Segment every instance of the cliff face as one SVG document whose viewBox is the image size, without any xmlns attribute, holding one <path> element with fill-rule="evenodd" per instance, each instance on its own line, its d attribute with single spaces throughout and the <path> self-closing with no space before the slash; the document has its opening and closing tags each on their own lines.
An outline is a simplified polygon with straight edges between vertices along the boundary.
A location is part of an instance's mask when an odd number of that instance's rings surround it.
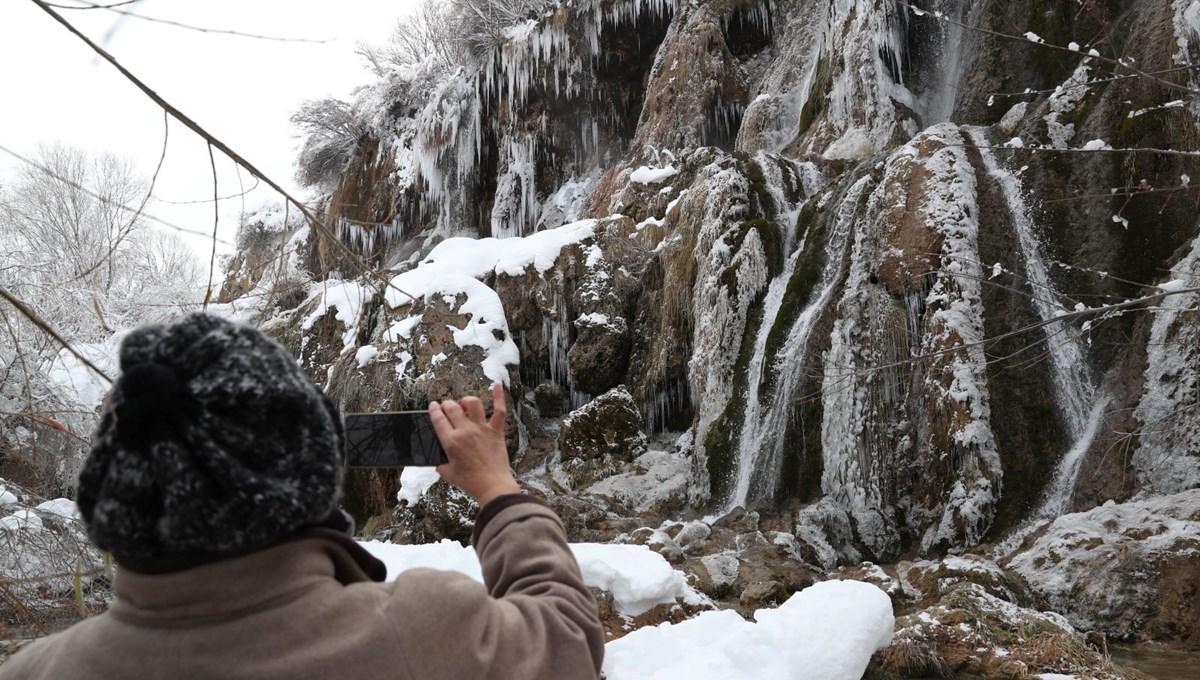
<svg viewBox="0 0 1200 680">
<path fill-rule="evenodd" d="M 1139 151 L 1200 149 L 1200 4 L 1186 0 L 1136 0 L 1103 3 L 834 0 L 578 0 L 508 32 L 510 40 L 482 63 L 450 74 L 419 65 L 381 80 L 359 103 L 365 133 L 327 207 L 343 241 L 392 282 L 384 287 L 316 236 L 297 246 L 318 284 L 265 310 L 311 372 L 348 410 L 395 409 L 484 389 L 499 378 L 525 406 L 511 428 L 514 451 L 555 471 L 556 453 L 539 447 L 539 424 L 560 390 L 563 408 L 577 408 L 622 384 L 640 410 L 646 433 L 675 432 L 689 469 L 686 504 L 697 510 L 813 503 L 849 520 L 851 546 L 833 546 L 842 553 L 888 560 L 903 554 L 962 550 L 1000 537 L 1023 522 L 1130 498 L 1175 493 L 1200 486 L 1200 294 L 1200 232 L 1191 177 L 1200 179 L 1200 156 Z"/>
</svg>

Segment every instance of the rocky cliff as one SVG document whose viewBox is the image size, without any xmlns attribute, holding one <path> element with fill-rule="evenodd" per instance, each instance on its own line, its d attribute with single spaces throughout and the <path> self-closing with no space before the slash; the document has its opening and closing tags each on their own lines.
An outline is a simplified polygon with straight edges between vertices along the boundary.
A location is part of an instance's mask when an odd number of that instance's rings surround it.
<svg viewBox="0 0 1200 680">
<path fill-rule="evenodd" d="M 259 314 L 346 410 L 396 410 L 505 383 L 517 404 L 510 435 L 515 463 L 531 487 L 557 500 L 578 534 L 613 537 L 649 522 L 753 508 L 772 518 L 794 558 L 815 568 L 975 551 L 1006 538 L 1012 550 L 1048 520 L 1108 503 L 1164 497 L 1200 487 L 1200 223 L 1194 179 L 1200 176 L 1200 2 L 1177 0 L 958 2 L 947 0 L 575 0 L 507 30 L 505 44 L 461 69 L 437 69 L 429 61 L 399 69 L 359 95 L 356 150 L 322 204 L 349 256 L 318 231 L 285 229 L 274 245 L 290 254 L 277 270 L 261 265 L 273 249 L 242 257 L 224 299 Z M 360 514 L 389 518 L 397 479 L 375 477 L 353 494 Z M 649 531 L 640 540 L 673 544 L 686 561 L 687 546 Z M 721 574 L 719 556 L 706 556 L 705 575 Z M 288 295 L 263 294 L 286 278 Z"/>
</svg>

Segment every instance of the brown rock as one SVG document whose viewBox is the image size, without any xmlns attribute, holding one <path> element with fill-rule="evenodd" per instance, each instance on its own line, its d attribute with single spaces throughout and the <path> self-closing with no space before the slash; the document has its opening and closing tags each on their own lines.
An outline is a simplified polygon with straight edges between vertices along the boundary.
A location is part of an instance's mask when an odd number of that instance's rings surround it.
<svg viewBox="0 0 1200 680">
<path fill-rule="evenodd" d="M 534 389 L 534 402 L 541 416 L 547 418 L 555 418 L 562 415 L 565 402 L 565 396 L 561 387 L 555 383 L 547 381 L 540 384 Z"/>
<path fill-rule="evenodd" d="M 739 598 L 739 602 L 743 607 L 752 608 L 760 608 L 768 606 L 775 606 L 786 600 L 791 595 L 783 584 L 777 581 L 764 581 L 750 584 L 743 590 Z"/>
<path fill-rule="evenodd" d="M 414 506 L 403 505 L 395 511 L 396 526 L 391 537 L 393 543 L 413 545 L 432 543 L 448 538 L 468 546 L 474 527 L 474 517 L 478 510 L 477 504 L 467 494 L 439 479 Z"/>
<path fill-rule="evenodd" d="M 588 404 L 570 414 L 563 422 L 559 437 L 559 448 L 563 459 L 576 459 L 591 460 L 603 458 L 610 458 L 628 462 L 646 451 L 646 438 L 642 430 L 642 418 L 632 398 L 623 387 L 618 387 L 598 397 Z"/>
<path fill-rule="evenodd" d="M 619 385 L 624 378 L 631 344 L 628 326 L 622 317 L 609 318 L 604 324 L 585 321 L 586 316 L 576 322 L 577 336 L 568 354 L 570 368 L 576 389 L 589 394 L 601 394 Z"/>
</svg>

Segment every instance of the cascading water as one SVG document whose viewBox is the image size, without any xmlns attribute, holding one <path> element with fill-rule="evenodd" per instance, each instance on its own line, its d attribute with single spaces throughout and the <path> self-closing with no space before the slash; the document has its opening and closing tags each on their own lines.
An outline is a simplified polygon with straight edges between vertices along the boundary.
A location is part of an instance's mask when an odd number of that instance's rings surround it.
<svg viewBox="0 0 1200 680">
<path fill-rule="evenodd" d="M 1054 481 L 1038 514 L 1040 518 L 1053 518 L 1065 511 L 1074 492 L 1083 457 L 1089 448 L 1107 403 L 1107 398 L 1097 396 L 1080 333 L 1065 322 L 1051 323 L 1067 311 L 1051 280 L 1034 231 L 1034 224 L 1018 178 L 1000 165 L 990 148 L 983 129 L 973 128 L 966 131 L 972 142 L 978 149 L 988 174 L 995 180 L 1005 199 L 1018 240 L 1035 309 L 1042 320 L 1056 393 L 1073 445 L 1061 460 Z"/>
<path fill-rule="evenodd" d="M 764 302 L 764 314 L 748 371 L 748 382 L 743 413 L 743 427 L 737 457 L 737 480 L 729 507 L 744 506 L 753 498 L 768 495 L 777 487 L 784 432 L 792 403 L 790 399 L 800 378 L 811 335 L 818 319 L 835 292 L 846 251 L 857 205 L 870 180 L 867 175 L 851 187 L 841 205 L 824 251 L 826 263 L 811 299 L 792 326 L 785 344 L 772 367 L 778 374 L 774 392 L 765 403 L 758 397 L 766 367 L 765 344 L 784 301 L 784 294 L 804 248 L 804 243 L 789 257 L 783 272 L 770 284 Z"/>
<path fill-rule="evenodd" d="M 1097 399 L 1085 424 L 1084 430 L 1076 439 L 1072 447 L 1063 458 L 1056 472 L 1055 480 L 1036 516 L 1045 519 L 1052 519 L 1068 512 L 1084 457 L 1090 448 L 1110 402 L 1107 396 Z"/>
<path fill-rule="evenodd" d="M 933 83 L 921 96 L 922 104 L 922 122 L 926 127 L 950 120 L 955 108 L 963 67 L 962 51 L 964 39 L 963 25 L 968 9 L 963 0 L 934 0 L 933 5 L 934 16 L 938 22 L 940 34 L 940 45 Z"/>
</svg>

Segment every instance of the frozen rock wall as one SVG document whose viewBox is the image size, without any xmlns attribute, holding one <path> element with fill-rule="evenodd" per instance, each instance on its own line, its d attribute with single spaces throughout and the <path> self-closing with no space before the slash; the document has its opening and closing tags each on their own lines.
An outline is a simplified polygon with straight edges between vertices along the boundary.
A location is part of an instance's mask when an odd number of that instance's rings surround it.
<svg viewBox="0 0 1200 680">
<path fill-rule="evenodd" d="M 846 0 L 583 0 L 514 26 L 496 52 L 449 74 L 420 64 L 392 73 L 360 96 L 365 137 L 325 206 L 346 242 L 392 284 L 359 278 L 330 244 L 311 237 L 301 259 L 316 283 L 263 311 L 317 379 L 355 408 L 397 407 L 506 381 L 516 398 L 541 385 L 539 408 L 572 410 L 623 384 L 647 434 L 685 432 L 690 504 L 699 511 L 821 502 L 849 519 L 831 554 L 874 558 L 962 550 L 997 538 L 1026 521 L 1132 497 L 1182 492 L 1200 485 L 1197 392 L 1197 155 L 1121 151 L 1132 148 L 1200 150 L 1194 71 L 1198 44 L 1193 3 L 1159 0 L 1107 4 Z M 483 251 L 544 253 L 519 267 L 472 265 L 408 298 L 397 292 L 439 267 L 454 237 L 472 237 Z M 516 455 L 530 447 L 538 424 L 523 412 L 510 429 Z M 262 272 L 248 256 L 238 261 L 245 285 Z M 538 250 L 539 238 L 564 241 L 551 253 Z M 1101 34 L 1122 36 L 1121 45 L 1090 39 Z"/>
</svg>

